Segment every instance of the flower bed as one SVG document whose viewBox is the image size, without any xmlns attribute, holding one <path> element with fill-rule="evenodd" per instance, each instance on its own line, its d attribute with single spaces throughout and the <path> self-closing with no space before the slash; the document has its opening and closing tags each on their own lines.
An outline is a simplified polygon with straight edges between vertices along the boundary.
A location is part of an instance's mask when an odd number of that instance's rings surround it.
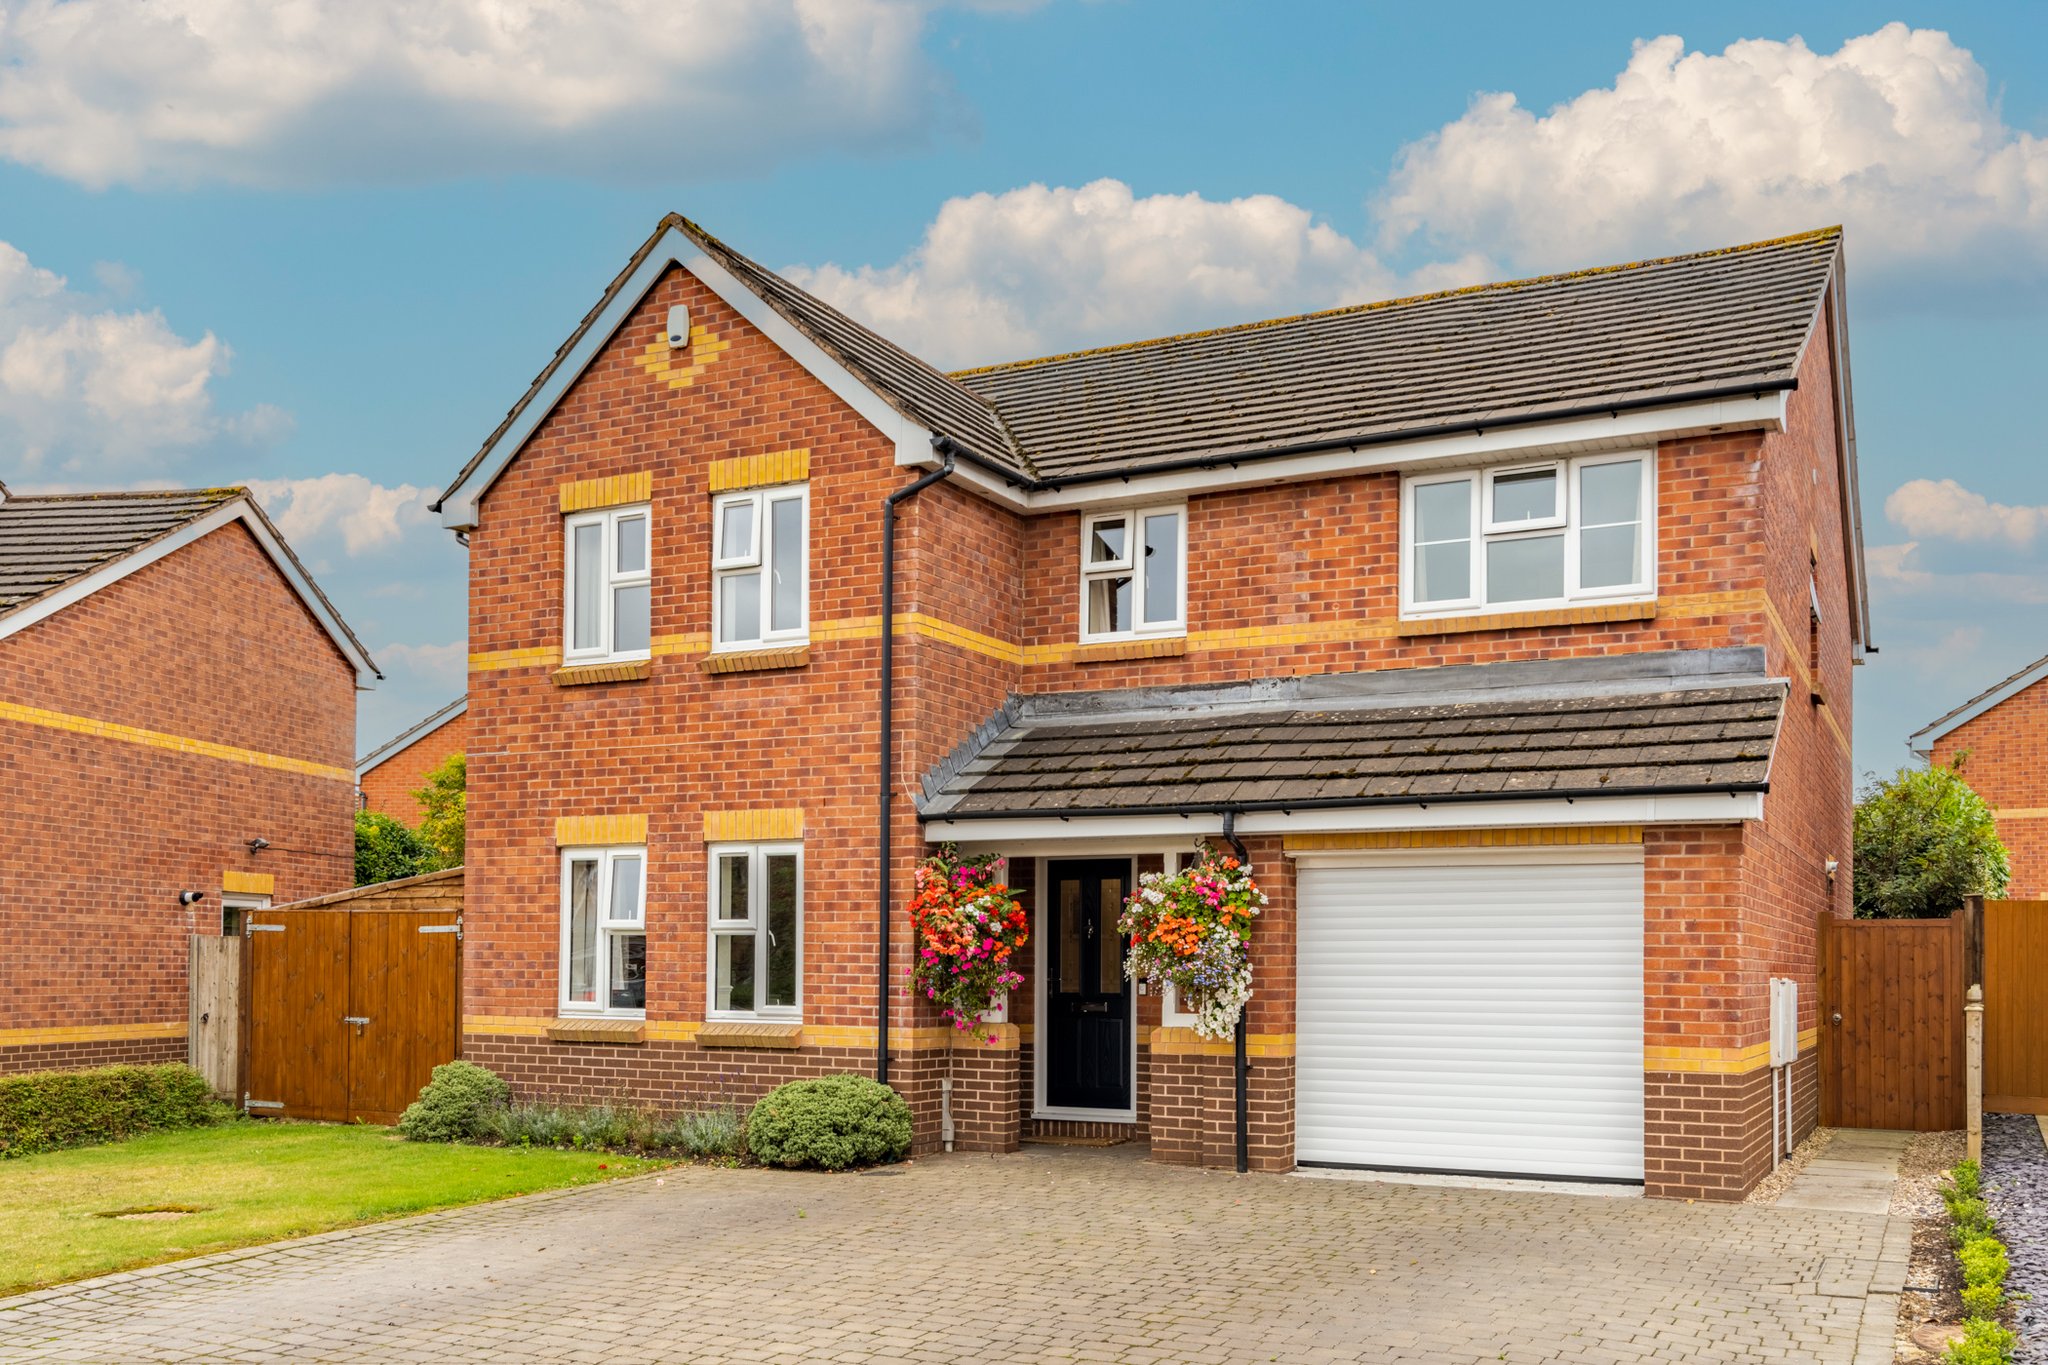
<svg viewBox="0 0 2048 1365">
<path fill-rule="evenodd" d="M 1119 920 L 1118 931 L 1132 943 L 1125 970 L 1130 980 L 1147 982 L 1159 990 L 1172 985 L 1184 1007 L 1193 1007 L 1198 1034 L 1208 1039 L 1230 1038 L 1254 989 L 1249 946 L 1254 922 L 1267 900 L 1246 866 L 1233 856 L 1221 856 L 1204 844 L 1198 861 L 1178 873 L 1144 873 Z"/>
<path fill-rule="evenodd" d="M 2006 1247 L 1994 1233 L 1994 1224 L 1982 1196 L 1979 1163 L 1965 1159 L 1954 1168 L 1949 1186 L 1942 1191 L 1951 1219 L 1951 1236 L 1963 1278 L 1964 1337 L 1949 1348 L 1948 1360 L 1958 1365 L 2005 1365 L 2013 1360 L 2018 1339 L 1998 1319 L 2006 1300 L 2004 1284 L 2010 1268 Z"/>
<path fill-rule="evenodd" d="M 1006 992 L 1022 984 L 1023 977 L 1013 964 L 1028 939 L 1027 918 L 1013 891 L 1000 879 L 1006 861 L 989 855 L 961 858 L 951 843 L 917 868 L 910 912 L 916 938 L 910 975 L 916 988 L 938 1006 L 943 1017 L 959 1031 L 981 1029 L 985 1014 L 1002 1006 Z M 985 1041 L 996 1041 L 992 1029 Z"/>
</svg>

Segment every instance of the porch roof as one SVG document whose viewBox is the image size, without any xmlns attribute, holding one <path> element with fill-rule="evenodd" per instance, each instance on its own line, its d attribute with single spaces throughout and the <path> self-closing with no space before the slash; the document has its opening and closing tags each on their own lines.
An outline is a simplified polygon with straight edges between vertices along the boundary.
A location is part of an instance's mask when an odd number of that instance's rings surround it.
<svg viewBox="0 0 2048 1365">
<path fill-rule="evenodd" d="M 1731 649 L 1262 680 L 1225 686 L 1053 694 L 1015 698 L 927 780 L 920 816 L 951 821 L 1025 816 L 1088 817 L 1170 812 L 1283 810 L 1292 808 L 1765 791 L 1788 685 L 1764 675 L 1761 650 Z"/>
</svg>

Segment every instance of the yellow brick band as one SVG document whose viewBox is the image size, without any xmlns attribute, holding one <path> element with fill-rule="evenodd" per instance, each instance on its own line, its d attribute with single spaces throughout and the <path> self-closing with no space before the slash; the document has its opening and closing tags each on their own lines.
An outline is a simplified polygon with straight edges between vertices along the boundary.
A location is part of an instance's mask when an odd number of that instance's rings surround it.
<svg viewBox="0 0 2048 1365">
<path fill-rule="evenodd" d="M 806 447 L 712 461 L 707 468 L 709 492 L 717 493 L 808 481 L 810 474 L 810 452 Z"/>
<path fill-rule="evenodd" d="M 242 748 L 7 702 L 0 702 L 0 719 L 18 723 L 250 766 L 355 784 L 354 770 Z"/>
<path fill-rule="evenodd" d="M 222 888 L 225 893 L 269 896 L 274 894 L 274 874 L 248 872 L 233 870 L 224 870 L 222 874 Z"/>
<path fill-rule="evenodd" d="M 654 636 L 651 642 L 651 653 L 656 657 L 704 653 L 709 650 L 710 641 L 708 633 L 686 633 Z"/>
<path fill-rule="evenodd" d="M 648 818 L 644 813 L 598 816 L 565 816 L 556 818 L 555 839 L 557 846 L 590 846 L 643 845 L 647 841 Z"/>
<path fill-rule="evenodd" d="M 1156 1028 L 1151 1033 L 1150 1045 L 1153 1055 L 1231 1057 L 1235 1052 L 1234 1040 L 1214 1040 L 1203 1038 L 1195 1028 L 1177 1026 Z M 1296 1037 L 1292 1034 L 1253 1034 L 1246 1035 L 1247 1056 L 1274 1059 L 1292 1058 L 1295 1054 Z"/>
<path fill-rule="evenodd" d="M 560 1022 L 555 1016 L 511 1016 L 471 1015 L 464 1018 L 464 1034 L 478 1036 L 543 1037 Z M 873 1027 L 813 1025 L 801 1025 L 801 1047 L 873 1051 L 875 1036 Z M 945 1026 L 919 1029 L 890 1029 L 892 1053 L 945 1050 L 965 1034 Z M 650 1042 L 696 1042 L 700 1031 L 710 1026 L 728 1030 L 728 1024 L 710 1025 L 700 1021 L 649 1021 L 644 1022 L 644 1038 Z M 181 1036 L 186 1026 L 181 1022 L 165 1026 Z M 785 1030 L 790 1025 L 775 1025 Z"/>
<path fill-rule="evenodd" d="M 1649 1046 L 1645 1048 L 1644 1067 L 1647 1072 L 1664 1072 L 1739 1075 L 1770 1067 L 1770 1045 L 1767 1041 L 1742 1048 L 1697 1048 L 1666 1046 Z M 1801 1030 L 1797 1044 L 1802 1054 L 1817 1047 L 1818 1030 Z"/>
<path fill-rule="evenodd" d="M 180 1020 L 130 1024 L 0 1029 L 0 1048 L 46 1044 L 95 1042 L 184 1037 L 188 1030 L 188 1020 Z"/>
<path fill-rule="evenodd" d="M 468 658 L 471 672 L 485 672 L 530 667 L 543 667 L 553 670 L 561 665 L 561 650 L 557 645 L 472 653 Z"/>
<path fill-rule="evenodd" d="M 804 811 L 799 808 L 706 811 L 702 814 L 705 842 L 741 842 L 802 839 L 805 830 Z"/>
<path fill-rule="evenodd" d="M 642 472 L 574 482 L 562 485 L 559 491 L 560 510 L 565 514 L 581 511 L 651 502 L 652 492 L 652 471 Z"/>
<path fill-rule="evenodd" d="M 1995 808 L 1993 813 L 1996 820 L 2023 820 L 2048 818 L 2048 807 L 2040 808 Z"/>
<path fill-rule="evenodd" d="M 810 637 L 814 642 L 853 639 L 880 639 L 880 619 L 877 615 L 822 622 L 814 622 L 810 629 Z"/>
<path fill-rule="evenodd" d="M 1643 827 L 1636 825 L 1531 828 L 1411 830 L 1286 835 L 1283 848 L 1289 853 L 1370 849 L 1411 849 L 1618 845 L 1641 844 Z"/>
</svg>

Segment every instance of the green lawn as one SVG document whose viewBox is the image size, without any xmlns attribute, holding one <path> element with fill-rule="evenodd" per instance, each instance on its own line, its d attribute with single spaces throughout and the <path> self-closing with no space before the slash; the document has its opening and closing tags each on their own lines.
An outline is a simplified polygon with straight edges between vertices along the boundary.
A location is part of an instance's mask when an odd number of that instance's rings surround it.
<svg viewBox="0 0 2048 1365">
<path fill-rule="evenodd" d="M 0 1162 L 0 1295 L 122 1269 L 414 1213 L 600 1180 L 654 1168 L 661 1163 L 600 1153 L 405 1143 L 385 1128 L 245 1120 L 215 1128 L 154 1135 L 114 1144 Z M 107 1212 L 181 1206 L 194 1212 L 145 1218 L 100 1217 Z"/>
</svg>

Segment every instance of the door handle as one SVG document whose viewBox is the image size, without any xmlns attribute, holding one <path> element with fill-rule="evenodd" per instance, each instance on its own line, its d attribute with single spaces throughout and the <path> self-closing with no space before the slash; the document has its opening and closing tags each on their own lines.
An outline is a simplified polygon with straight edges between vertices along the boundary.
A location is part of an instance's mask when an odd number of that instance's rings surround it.
<svg viewBox="0 0 2048 1365">
<path fill-rule="evenodd" d="M 1834 1011 L 1831 1015 L 1831 1023 L 1838 1026 L 1842 1023 L 1843 1017 L 1839 1011 Z"/>
</svg>

